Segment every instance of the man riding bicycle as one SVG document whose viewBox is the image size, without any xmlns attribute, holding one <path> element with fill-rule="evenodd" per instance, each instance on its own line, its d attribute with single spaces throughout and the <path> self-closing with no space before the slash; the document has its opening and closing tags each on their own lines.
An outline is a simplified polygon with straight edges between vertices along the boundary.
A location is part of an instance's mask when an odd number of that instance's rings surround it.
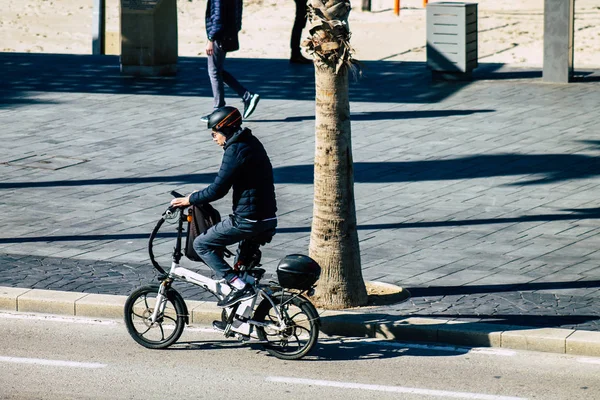
<svg viewBox="0 0 600 400">
<path fill-rule="evenodd" d="M 254 293 L 253 287 L 242 280 L 223 258 L 222 248 L 256 236 L 275 231 L 277 225 L 276 210 L 277 212 L 272 166 L 263 145 L 248 128 L 241 128 L 242 116 L 235 107 L 225 106 L 216 110 L 208 116 L 208 128 L 212 130 L 213 141 L 223 148 L 224 152 L 219 172 L 213 183 L 202 190 L 193 192 L 185 197 L 173 199 L 171 205 L 181 207 L 212 202 L 224 197 L 233 187 L 233 214 L 215 225 L 196 238 L 193 245 L 194 249 L 203 261 L 214 271 L 216 276 L 227 281 L 233 290 L 228 295 L 216 304 L 220 307 L 227 307 L 252 297 Z"/>
</svg>

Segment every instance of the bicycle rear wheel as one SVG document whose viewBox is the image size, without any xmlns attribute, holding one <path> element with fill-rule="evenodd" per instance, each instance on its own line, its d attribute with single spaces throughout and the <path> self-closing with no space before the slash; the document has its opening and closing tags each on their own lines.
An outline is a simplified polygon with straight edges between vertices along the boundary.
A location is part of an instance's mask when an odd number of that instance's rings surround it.
<svg viewBox="0 0 600 400">
<path fill-rule="evenodd" d="M 142 287 L 134 291 L 127 299 L 124 308 L 124 319 L 128 332 L 137 343 L 147 348 L 154 349 L 160 349 L 167 348 L 178 340 L 182 333 L 185 325 L 185 306 L 180 297 L 172 294 L 174 292 L 168 292 L 164 312 L 158 315 L 157 321 L 153 324 L 149 320 L 153 313 L 156 305 L 159 286 L 152 285 Z"/>
<path fill-rule="evenodd" d="M 271 298 L 274 302 L 286 325 L 286 329 L 282 330 L 277 329 L 278 321 L 275 310 L 268 300 L 263 301 L 254 314 L 254 320 L 268 324 L 265 328 L 257 325 L 256 330 L 259 340 L 267 342 L 264 346 L 268 353 L 280 359 L 289 360 L 297 360 L 308 354 L 317 343 L 319 331 L 319 314 L 312 304 L 306 299 L 288 294 L 282 296 L 275 296 Z"/>
</svg>

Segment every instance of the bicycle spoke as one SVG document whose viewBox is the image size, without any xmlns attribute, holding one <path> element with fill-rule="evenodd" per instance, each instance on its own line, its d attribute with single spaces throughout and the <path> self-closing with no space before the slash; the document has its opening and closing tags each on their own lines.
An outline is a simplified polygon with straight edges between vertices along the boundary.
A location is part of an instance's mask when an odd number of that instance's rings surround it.
<svg viewBox="0 0 600 400">
<path fill-rule="evenodd" d="M 138 333 L 140 334 L 140 336 L 146 335 L 145 334 L 149 331 L 150 331 L 151 328 L 152 330 L 152 326 L 150 326 L 143 332 Z"/>
<path fill-rule="evenodd" d="M 296 324 L 295 328 L 305 330 L 309 335 L 310 333 L 310 329 L 307 328 L 303 326 L 297 325 Z"/>
<path fill-rule="evenodd" d="M 301 347 L 303 342 L 302 341 L 297 334 L 295 330 L 294 329 L 294 333 L 293 335 L 296 339 L 297 345 L 298 343 L 297 347 Z"/>
<path fill-rule="evenodd" d="M 140 318 L 140 319 L 144 320 L 144 317 L 141 315 L 139 315 L 134 312 L 131 313 L 136 317 Z"/>
<path fill-rule="evenodd" d="M 294 320 L 295 317 L 301 314 L 304 314 L 302 310 L 299 310 L 297 313 L 290 317 L 287 317 L 291 320 Z"/>
</svg>

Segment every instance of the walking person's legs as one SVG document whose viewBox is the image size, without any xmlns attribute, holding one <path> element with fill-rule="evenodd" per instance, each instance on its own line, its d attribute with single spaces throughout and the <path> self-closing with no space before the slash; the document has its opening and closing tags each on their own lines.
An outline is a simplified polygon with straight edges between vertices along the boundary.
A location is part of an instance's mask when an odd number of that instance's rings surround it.
<svg viewBox="0 0 600 400">
<path fill-rule="evenodd" d="M 224 69 L 224 64 L 226 57 L 226 53 L 219 42 L 215 40 L 213 48 L 213 54 L 208 57 L 208 73 L 210 80 L 214 99 L 213 104 L 214 109 L 225 106 L 226 102 L 225 100 L 224 85 L 225 84 L 235 91 L 242 100 L 244 105 L 243 118 L 246 119 L 253 113 L 260 99 L 260 96 L 247 90 L 234 76 Z M 202 121 L 208 121 L 208 115 L 202 117 Z"/>
<path fill-rule="evenodd" d="M 259 95 L 255 93 L 252 93 L 245 88 L 234 76 L 225 70 L 223 70 L 222 73 L 223 80 L 229 87 L 235 91 L 242 100 L 244 105 L 243 118 L 245 119 L 249 117 L 254 111 L 260 99 Z"/>
<path fill-rule="evenodd" d="M 219 44 L 215 42 L 213 47 L 213 51 L 212 55 L 207 56 L 208 73 L 213 94 L 213 108 L 216 109 L 225 106 L 224 85 L 223 68 L 225 60 L 226 54 L 221 48 Z"/>
<path fill-rule="evenodd" d="M 312 60 L 305 58 L 301 53 L 301 47 L 300 49 L 302 31 L 306 25 L 307 19 L 307 0 L 294 0 L 296 5 L 296 13 L 291 35 L 290 44 L 291 52 L 290 63 L 301 64 L 311 64 Z"/>
<path fill-rule="evenodd" d="M 223 82 L 237 93 L 240 98 L 244 99 L 244 96 L 250 95 L 245 87 L 231 74 L 227 71 L 223 69 L 222 74 Z"/>
</svg>

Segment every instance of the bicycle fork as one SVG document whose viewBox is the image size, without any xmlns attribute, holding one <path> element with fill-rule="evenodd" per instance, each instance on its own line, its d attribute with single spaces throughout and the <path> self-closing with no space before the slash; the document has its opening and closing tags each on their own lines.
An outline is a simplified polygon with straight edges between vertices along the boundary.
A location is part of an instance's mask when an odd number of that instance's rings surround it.
<svg viewBox="0 0 600 400">
<path fill-rule="evenodd" d="M 159 316 L 164 314 L 165 306 L 166 308 L 167 298 L 166 294 L 170 284 L 166 279 L 160 283 L 158 294 L 157 294 L 155 307 L 152 314 L 149 318 L 151 325 L 155 324 Z"/>
</svg>

